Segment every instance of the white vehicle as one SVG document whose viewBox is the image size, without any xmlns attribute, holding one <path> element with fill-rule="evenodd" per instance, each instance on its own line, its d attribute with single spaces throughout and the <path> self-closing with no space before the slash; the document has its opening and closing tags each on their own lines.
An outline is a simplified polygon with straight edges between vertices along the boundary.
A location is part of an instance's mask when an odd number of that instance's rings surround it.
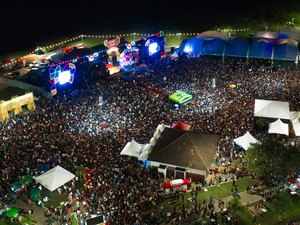
<svg viewBox="0 0 300 225">
<path fill-rule="evenodd" d="M 48 64 L 46 63 L 41 63 L 37 66 L 35 67 L 44 68 L 48 66 Z"/>
<path fill-rule="evenodd" d="M 30 62 L 29 67 L 35 67 L 39 66 L 39 62 L 37 61 L 35 61 L 31 63 Z"/>
</svg>

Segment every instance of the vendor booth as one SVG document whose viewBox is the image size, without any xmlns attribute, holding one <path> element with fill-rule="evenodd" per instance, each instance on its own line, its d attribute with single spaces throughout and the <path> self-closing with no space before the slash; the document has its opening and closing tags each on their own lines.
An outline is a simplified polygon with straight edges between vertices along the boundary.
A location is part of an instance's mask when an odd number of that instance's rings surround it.
<svg viewBox="0 0 300 225">
<path fill-rule="evenodd" d="M 188 183 L 189 185 L 190 181 L 189 179 L 175 179 L 170 181 L 164 182 L 164 183 L 163 187 L 166 193 L 166 194 L 170 194 L 171 190 L 173 191 L 173 189 L 177 188 L 183 191 L 187 191 Z"/>
</svg>

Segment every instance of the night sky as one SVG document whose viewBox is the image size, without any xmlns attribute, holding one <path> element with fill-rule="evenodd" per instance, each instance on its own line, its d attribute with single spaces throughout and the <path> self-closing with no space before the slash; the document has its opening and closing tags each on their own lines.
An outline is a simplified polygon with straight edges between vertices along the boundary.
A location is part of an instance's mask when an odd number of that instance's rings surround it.
<svg viewBox="0 0 300 225">
<path fill-rule="evenodd" d="M 211 28 L 213 25 L 220 24 L 226 20 L 233 23 L 238 18 L 249 20 L 258 16 L 271 19 L 276 14 L 275 10 L 285 8 L 291 3 L 296 5 L 295 1 L 285 0 L 239 0 L 223 1 L 225 0 L 203 1 L 186 1 L 180 0 L 180 3 L 174 1 L 124 1 L 120 2 L 116 1 L 100 1 L 82 0 L 78 4 L 77 1 L 46 1 L 20 1 L 7 0 L 1 2 L 0 11 L 1 26 L 0 47 L 0 55 L 4 55 L 8 53 L 25 50 L 32 50 L 37 46 L 58 38 L 66 38 L 81 34 L 103 34 L 110 33 L 115 34 L 123 32 L 133 32 L 152 33 L 160 30 L 178 32 L 201 32 Z M 295 8 L 291 4 L 289 8 Z"/>
</svg>

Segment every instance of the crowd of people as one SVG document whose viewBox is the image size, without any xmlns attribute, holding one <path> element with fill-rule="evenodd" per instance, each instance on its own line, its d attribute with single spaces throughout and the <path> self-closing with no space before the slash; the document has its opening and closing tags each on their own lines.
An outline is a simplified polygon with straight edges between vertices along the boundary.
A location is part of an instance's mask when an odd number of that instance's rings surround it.
<svg viewBox="0 0 300 225">
<path fill-rule="evenodd" d="M 75 206 L 77 202 L 84 203 L 85 212 L 81 216 L 87 218 L 92 214 L 102 214 L 110 224 L 140 224 L 145 220 L 144 211 L 159 203 L 160 199 L 151 182 L 153 180 L 161 181 L 156 171 L 142 167 L 135 158 L 120 156 L 120 152 L 127 142 L 133 138 L 140 143 L 147 144 L 159 123 L 169 125 L 180 119 L 190 124 L 194 131 L 221 135 L 216 147 L 216 158 L 220 161 L 227 161 L 238 156 L 239 152 L 232 140 L 254 129 L 254 102 L 255 98 L 288 101 L 293 111 L 300 111 L 300 98 L 298 92 L 300 88 L 300 72 L 296 67 L 272 66 L 269 61 L 234 58 L 227 58 L 223 61 L 219 57 L 204 57 L 182 58 L 176 61 L 166 58 L 150 64 L 130 82 L 117 77 L 113 79 L 101 79 L 90 84 L 88 89 L 67 90 L 50 100 L 40 98 L 36 103 L 36 110 L 32 113 L 25 113 L 0 124 L 0 155 L 1 174 L 0 187 L 0 200 L 5 202 L 12 183 L 16 182 L 23 175 L 28 174 L 35 176 L 41 173 L 41 166 L 54 157 L 58 164 L 75 174 L 79 166 L 89 167 L 91 171 L 85 179 L 77 177 L 67 189 L 71 195 L 71 205 Z M 181 90 L 191 94 L 193 98 L 191 102 L 176 109 L 167 97 L 176 90 Z M 60 213 L 49 214 L 53 221 Z M 235 88 L 230 88 L 228 84 L 235 84 Z M 175 213 L 176 218 L 180 215 Z"/>
</svg>

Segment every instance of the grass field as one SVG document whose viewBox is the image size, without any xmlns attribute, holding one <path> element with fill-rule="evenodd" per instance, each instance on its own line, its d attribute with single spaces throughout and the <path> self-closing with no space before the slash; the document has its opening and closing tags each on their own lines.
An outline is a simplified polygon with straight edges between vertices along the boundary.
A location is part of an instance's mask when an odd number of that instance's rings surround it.
<svg viewBox="0 0 300 225">
<path fill-rule="evenodd" d="M 281 192 L 272 202 L 264 202 L 265 207 L 268 211 L 262 215 L 257 217 L 257 222 L 261 225 L 270 225 L 277 224 L 284 225 L 288 222 L 293 221 L 300 221 L 300 196 L 293 197 L 287 192 Z M 215 199 L 226 197 L 231 195 L 232 182 L 229 183 L 221 184 L 222 185 L 209 188 L 207 192 L 201 190 L 198 194 L 197 198 L 197 202 L 201 202 L 204 200 L 208 203 L 211 197 Z M 240 224 L 245 225 L 253 225 L 253 217 L 248 210 L 248 206 L 240 206 L 236 211 L 236 215 L 238 215 L 240 219 Z M 174 206 L 179 207 L 182 205 L 182 201 L 181 197 L 177 200 L 167 199 L 158 206 L 163 206 L 166 212 L 172 212 L 174 207 Z M 254 185 L 257 180 L 247 177 L 237 180 L 237 187 L 240 192 L 246 191 L 247 185 Z M 191 193 L 186 193 L 184 197 L 184 202 L 186 206 L 188 200 L 191 196 Z M 193 204 L 188 204 L 189 207 Z"/>
<path fill-rule="evenodd" d="M 272 202 L 264 202 L 265 207 L 268 211 L 262 215 L 257 217 L 257 222 L 262 225 L 271 225 L 275 224 L 284 225 L 288 222 L 296 221 L 300 221 L 300 196 L 293 197 L 287 192 L 281 192 Z M 240 218 L 240 224 L 247 225 L 253 225 L 253 218 L 246 206 L 243 206 L 238 209 L 236 213 Z"/>
<path fill-rule="evenodd" d="M 224 183 L 219 185 L 220 186 L 209 187 L 207 192 L 202 189 L 199 193 L 198 191 L 197 202 L 203 202 L 204 199 L 208 203 L 211 197 L 215 198 L 214 199 L 224 198 L 223 197 L 231 196 L 232 181 L 228 183 Z M 252 186 L 258 181 L 255 179 L 251 179 L 250 177 L 247 177 L 239 179 L 236 181 L 238 191 L 241 192 L 246 191 L 248 185 Z M 181 205 L 182 200 L 180 197 L 180 199 L 172 201 L 168 200 L 165 201 L 161 203 L 161 204 L 167 212 L 171 212 L 172 211 L 174 206 L 178 206 Z M 185 194 L 184 199 L 184 203 L 187 203 L 188 199 L 191 197 L 191 193 L 189 192 Z"/>
<path fill-rule="evenodd" d="M 298 196 L 292 196 L 287 192 L 283 192 L 278 195 L 272 202 L 265 202 L 265 205 L 268 211 L 263 216 L 259 217 L 257 221 L 263 225 L 276 224 L 281 220 L 282 221 L 278 224 L 286 224 L 286 222 L 295 221 L 300 221 L 300 197 Z"/>
</svg>

